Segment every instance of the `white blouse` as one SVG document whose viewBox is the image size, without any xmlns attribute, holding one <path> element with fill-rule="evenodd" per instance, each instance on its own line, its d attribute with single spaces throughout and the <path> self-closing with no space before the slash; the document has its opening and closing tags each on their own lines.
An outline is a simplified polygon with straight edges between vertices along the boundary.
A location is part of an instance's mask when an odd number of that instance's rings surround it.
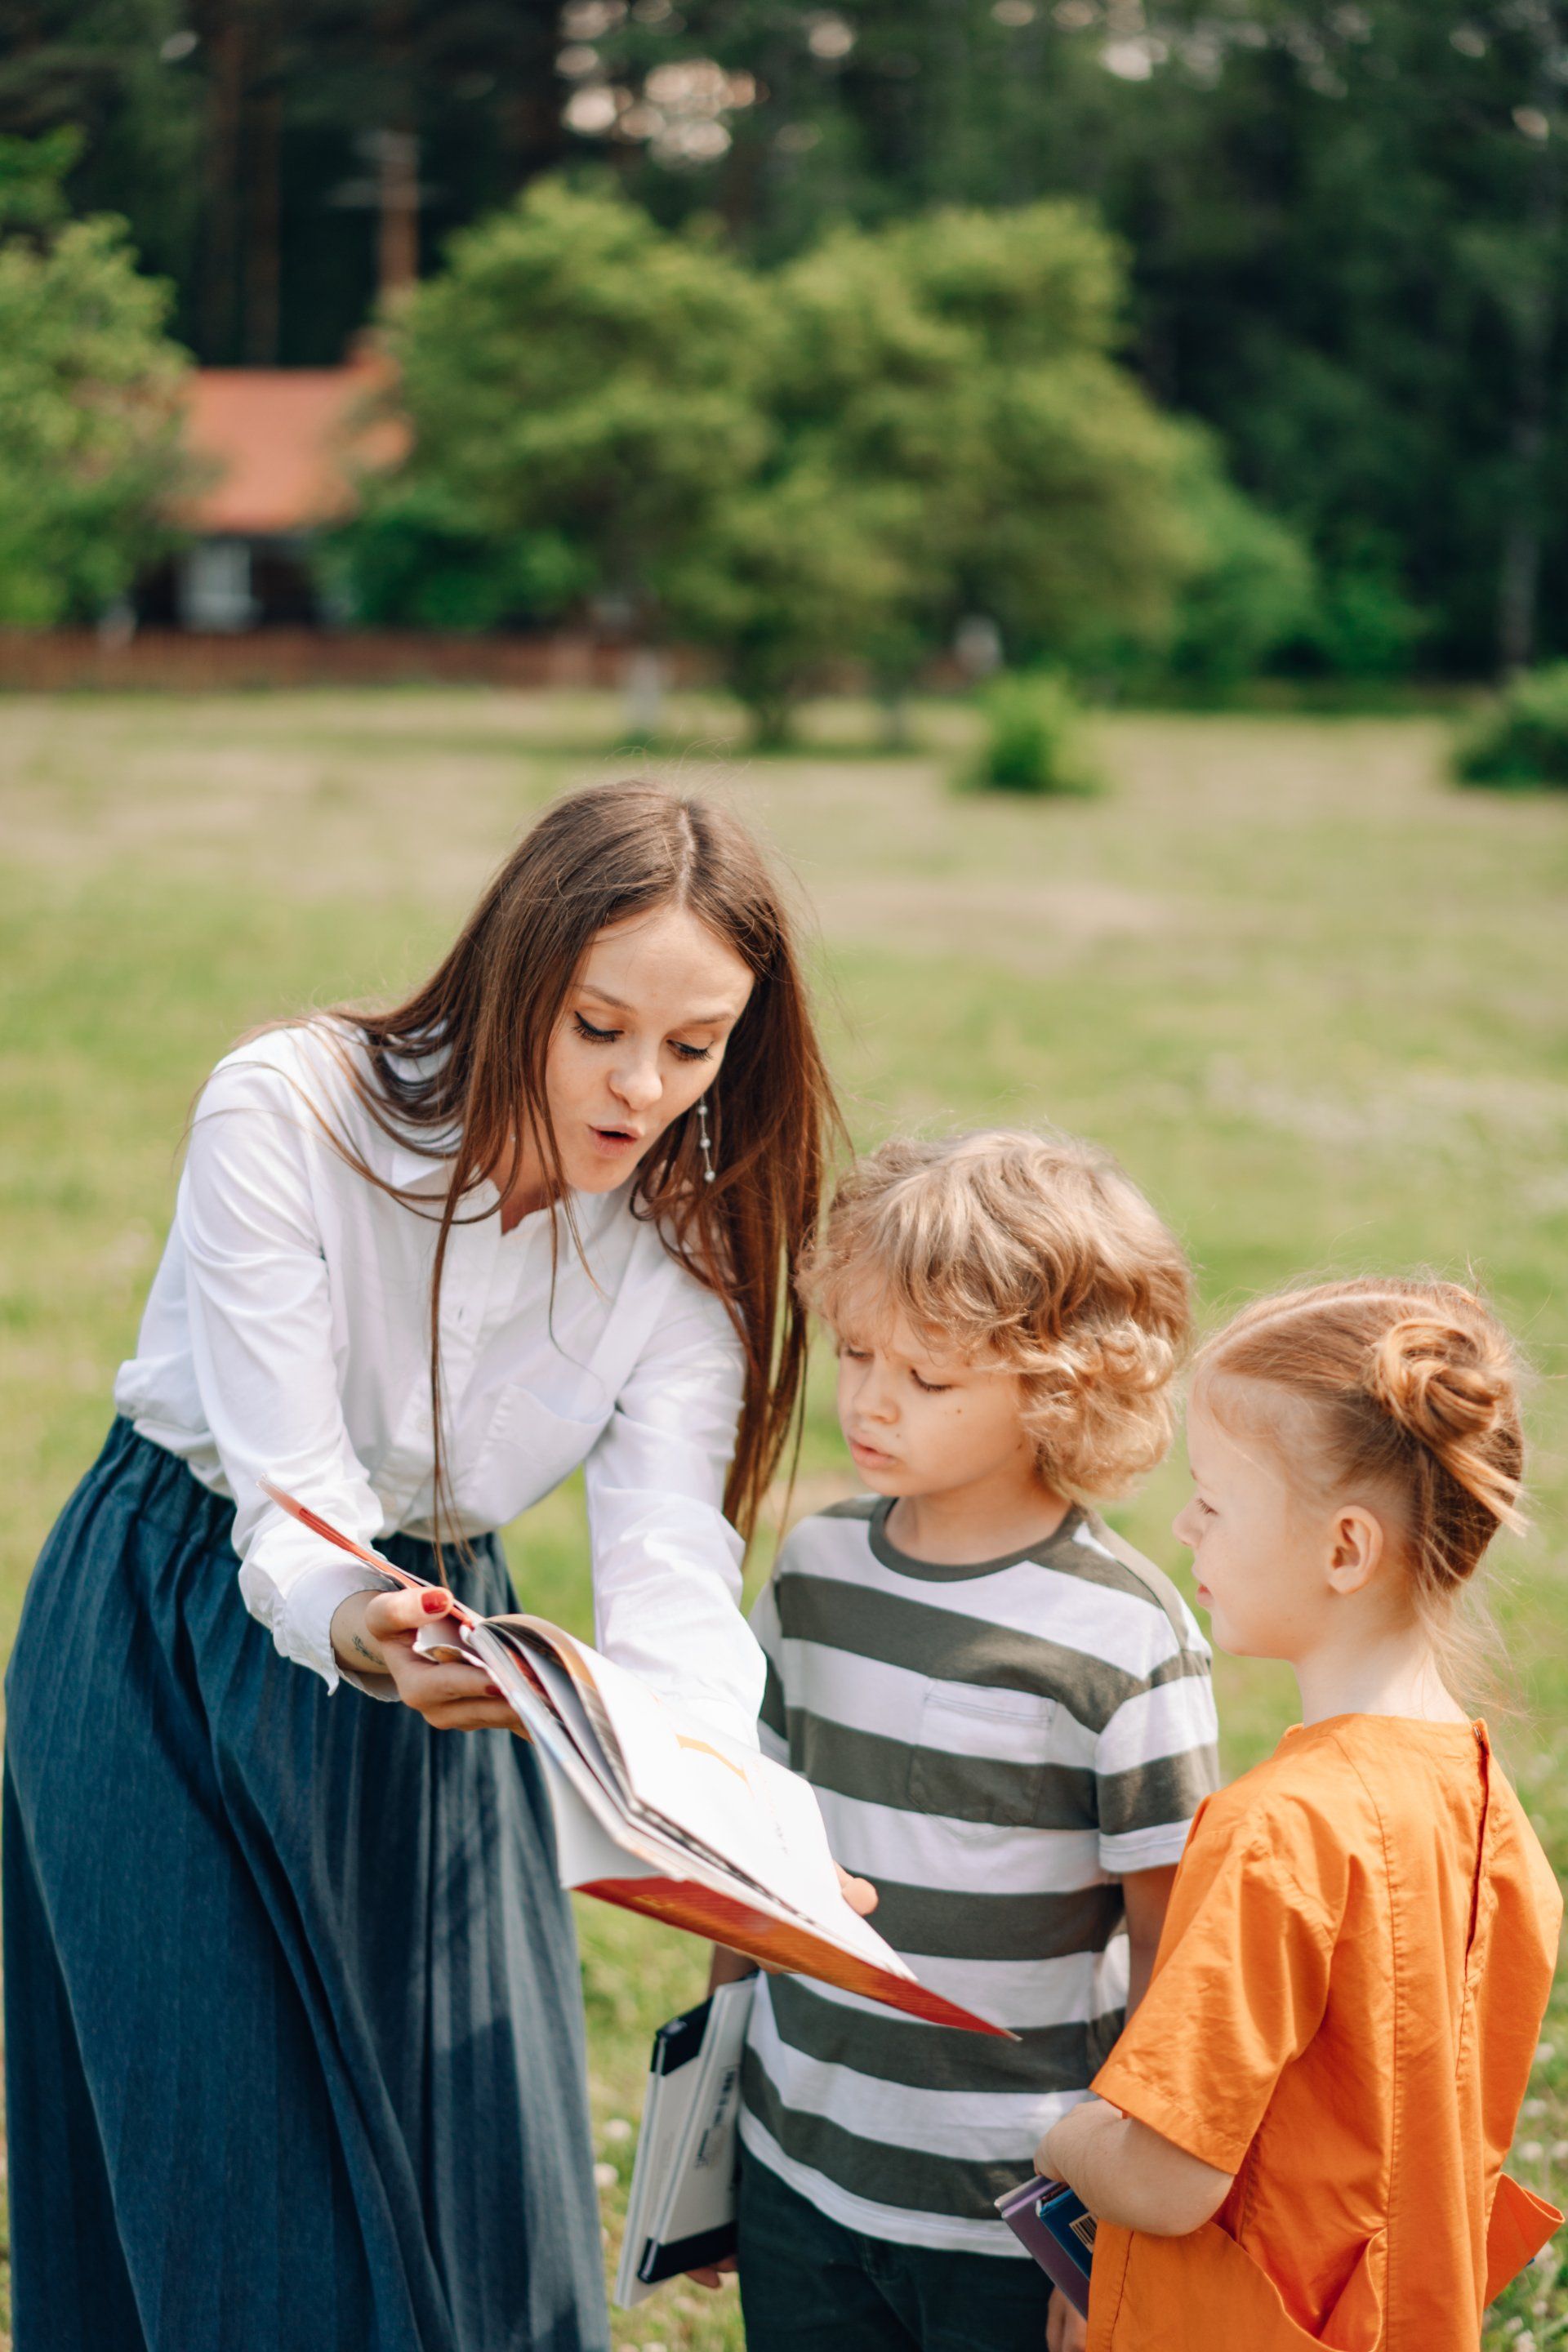
<svg viewBox="0 0 1568 2352">
<path fill-rule="evenodd" d="M 398 1144 L 363 1109 L 320 1024 L 266 1034 L 222 1061 L 199 1100 L 169 1240 L 147 1303 L 136 1355 L 121 1368 L 114 1400 L 140 1433 L 184 1459 L 205 1486 L 235 1500 L 240 1593 L 283 1654 L 339 1683 L 329 1624 L 342 1599 L 377 1580 L 277 1509 L 257 1486 L 268 1473 L 363 1543 L 394 1530 L 432 1535 L 434 1457 L 428 1379 L 429 1282 L 448 1167 Z M 495 1187 L 485 1183 L 463 1202 L 447 1247 L 439 1319 L 445 1471 L 455 1516 L 468 1535 L 498 1529 L 585 1463 L 597 1643 L 608 1655 L 730 1735 L 753 1744 L 764 1664 L 739 1609 L 742 1545 L 721 1507 L 742 1389 L 742 1350 L 723 1306 L 669 1257 L 656 1228 L 631 1214 L 629 1191 L 571 1196 L 584 1255 L 560 1207 L 531 1215 L 502 1235 Z M 413 1209 L 364 1181 L 332 1148 L 322 1118 L 384 1178 L 423 1197 Z"/>
</svg>

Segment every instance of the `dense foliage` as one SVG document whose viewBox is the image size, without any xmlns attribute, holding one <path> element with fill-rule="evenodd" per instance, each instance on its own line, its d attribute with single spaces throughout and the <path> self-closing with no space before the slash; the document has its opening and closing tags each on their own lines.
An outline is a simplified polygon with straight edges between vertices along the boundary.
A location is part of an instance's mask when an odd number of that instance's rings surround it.
<svg viewBox="0 0 1568 2352">
<path fill-rule="evenodd" d="M 753 272 L 697 231 L 668 232 L 625 197 L 543 180 L 511 207 L 456 239 L 448 266 L 391 310 L 387 330 L 415 440 L 405 467 L 371 490 L 363 517 L 341 543 L 363 614 L 429 621 L 433 583 L 473 622 L 548 611 L 551 593 L 587 593 L 642 637 L 676 635 L 713 646 L 765 739 L 782 736 L 797 696 L 836 659 L 868 659 L 892 697 L 968 613 L 993 615 L 1011 654 L 1083 655 L 1110 646 L 1179 643 L 1179 591 L 1194 583 L 1194 625 L 1234 555 L 1225 534 L 1281 536 L 1222 480 L 1189 434 L 1159 413 L 1116 358 L 1123 276 L 1118 250 L 1082 208 L 1059 202 L 1002 214 L 938 212 L 878 231 L 842 229 L 781 270 Z M 1196 484 L 1226 528 L 1208 530 Z"/>
<path fill-rule="evenodd" d="M 553 64 L 559 34 L 552 0 L 21 0 L 0 10 L 0 131 L 29 137 L 70 123 L 86 134 L 71 184 L 73 209 L 126 215 L 146 267 L 176 285 L 175 331 L 206 364 L 333 364 L 371 310 L 377 285 L 384 178 L 405 179 L 417 202 L 414 247 L 427 267 L 451 230 L 509 200 L 531 176 L 559 163 L 568 143 Z"/>
<path fill-rule="evenodd" d="M 1135 364 L 1163 404 L 1204 416 L 1219 431 L 1236 478 L 1308 540 L 1318 587 L 1292 648 L 1299 666 L 1364 672 L 1511 667 L 1568 642 L 1568 424 L 1559 360 L 1568 268 L 1558 143 L 1568 126 L 1568 17 L 1553 0 L 683 0 L 675 7 L 584 0 L 582 22 L 598 22 L 599 79 L 629 100 L 635 190 L 668 218 L 719 200 L 736 236 L 763 251 L 791 251 L 841 213 L 869 221 L 939 201 L 1002 205 L 1062 189 L 1090 197 L 1131 248 Z M 723 152 L 706 167 L 680 164 L 642 119 L 650 91 L 674 87 L 673 60 L 703 58 L 755 83 L 752 100 L 722 111 Z"/>
<path fill-rule="evenodd" d="M 417 204 L 417 249 L 429 268 L 447 234 L 562 162 L 605 155 L 662 222 L 709 216 L 752 258 L 789 260 L 845 220 L 868 227 L 939 205 L 1016 206 L 1060 193 L 1089 198 L 1131 248 L 1134 365 L 1161 404 L 1209 420 L 1233 476 L 1310 546 L 1315 593 L 1290 635 L 1290 662 L 1324 670 L 1489 672 L 1568 646 L 1568 427 L 1559 364 L 1565 273 L 1560 165 L 1568 41 L 1562 0 L 441 0 L 369 8 L 329 0 L 34 0 L 0 35 L 0 129 L 32 133 L 76 121 L 89 132 L 72 182 L 76 209 L 126 213 L 147 267 L 177 283 L 176 331 L 208 362 L 333 360 L 372 309 L 390 202 Z M 415 162 L 389 195 L 389 158 L 400 142 Z"/>
<path fill-rule="evenodd" d="M 122 224 L 107 215 L 71 222 L 65 219 L 58 176 L 68 161 L 68 141 L 0 142 L 0 625 L 33 626 L 100 616 L 127 592 L 138 570 L 164 541 L 167 507 L 181 480 L 179 386 L 185 357 L 164 335 L 167 290 L 137 272 Z"/>
<path fill-rule="evenodd" d="M 668 577 L 756 466 L 767 433 L 757 395 L 767 309 L 749 272 L 697 237 L 661 232 L 641 208 L 616 197 L 582 194 L 549 180 L 535 184 L 520 202 L 458 237 L 448 265 L 398 306 L 388 334 L 416 442 L 410 465 L 370 501 L 370 521 L 435 512 L 450 530 L 508 550 L 507 562 L 552 573 L 542 550 L 566 551 L 551 583 L 587 590 L 616 605 L 637 633 L 658 632 L 668 606 Z"/>
<path fill-rule="evenodd" d="M 1455 771 L 1462 782 L 1483 786 L 1568 786 L 1568 662 L 1559 662 L 1514 678 L 1491 708 L 1461 739 L 1456 750 Z"/>
<path fill-rule="evenodd" d="M 1290 662 L 1324 670 L 1486 672 L 1568 647 L 1568 432 L 1559 362 L 1565 275 L 1560 163 L 1568 46 L 1562 0 L 408 0 L 373 8 L 323 0 L 30 0 L 0 39 L 0 130 L 89 129 L 74 186 L 77 209 L 126 212 L 148 266 L 179 285 L 178 331 L 206 361 L 332 361 L 373 307 L 389 141 L 419 141 L 413 189 L 426 268 L 447 234 L 564 160 L 606 156 L 661 222 L 715 217 L 736 250 L 770 264 L 795 258 L 838 223 L 871 227 L 939 205 L 1015 207 L 1064 193 L 1092 201 L 1131 248 L 1134 365 L 1160 404 L 1208 420 L 1237 480 L 1310 546 L 1315 585 L 1289 628 Z M 1272 600 L 1289 585 L 1271 561 Z"/>
</svg>

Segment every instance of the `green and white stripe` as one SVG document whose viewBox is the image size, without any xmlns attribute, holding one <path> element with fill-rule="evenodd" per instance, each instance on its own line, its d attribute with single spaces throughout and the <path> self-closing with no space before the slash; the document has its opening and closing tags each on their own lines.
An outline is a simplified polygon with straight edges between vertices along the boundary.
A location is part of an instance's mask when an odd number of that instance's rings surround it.
<svg viewBox="0 0 1568 2352">
<path fill-rule="evenodd" d="M 1190 1613 L 1088 1515 L 1074 1511 L 1047 1544 L 1008 1559 L 955 1570 L 910 1559 L 887 1538 L 888 1504 L 867 1498 L 807 1519 L 793 1532 L 752 1618 L 770 1667 L 763 1709 L 763 1744 L 813 1780 L 837 1860 L 879 1886 L 878 1928 L 931 1986 L 1013 2027 L 1020 2040 L 1005 2044 L 905 2019 L 858 1997 L 790 1977 L 762 1981 L 744 2063 L 742 2135 L 752 2153 L 846 2226 L 903 2242 L 1022 2254 L 992 2201 L 1027 2173 L 1039 2135 L 1079 2097 L 1118 2029 L 1127 1979 L 1120 1876 L 1178 1859 L 1193 1810 L 1217 1780 L 1207 1650 Z"/>
</svg>

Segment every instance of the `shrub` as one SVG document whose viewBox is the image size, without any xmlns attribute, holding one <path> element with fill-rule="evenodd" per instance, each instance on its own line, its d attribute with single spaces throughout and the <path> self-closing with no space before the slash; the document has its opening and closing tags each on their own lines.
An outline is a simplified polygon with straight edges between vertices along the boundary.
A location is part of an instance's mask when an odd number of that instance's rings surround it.
<svg viewBox="0 0 1568 2352">
<path fill-rule="evenodd" d="M 512 623 L 546 620 L 558 614 L 589 584 L 591 574 L 580 552 L 558 531 L 489 533 L 436 484 L 395 480 L 369 486 L 363 510 L 324 540 L 317 561 L 330 601 L 355 621 L 368 626 L 404 625 L 451 632 L 483 631 Z"/>
<path fill-rule="evenodd" d="M 1347 561 L 1326 560 L 1321 567 L 1314 614 L 1304 634 L 1305 647 L 1315 663 L 1331 676 L 1365 679 L 1395 677 L 1407 674 L 1429 620 L 1407 597 L 1386 551 L 1370 543 L 1356 550 Z"/>
<path fill-rule="evenodd" d="M 1306 625 L 1314 609 L 1314 585 L 1311 558 L 1290 527 L 1253 502 L 1225 476 L 1210 444 L 1197 444 L 1184 488 L 1187 515 L 1201 545 L 1201 555 L 1178 602 L 1177 617 L 1164 657 L 1166 672 L 1176 682 L 1220 695 L 1266 668 L 1271 657 Z"/>
<path fill-rule="evenodd" d="M 1561 661 L 1514 678 L 1494 705 L 1457 745 L 1454 771 L 1461 782 L 1481 785 L 1568 785 L 1568 661 Z"/>
<path fill-rule="evenodd" d="M 987 731 L 978 756 L 959 780 L 968 790 L 1005 792 L 1039 796 L 1090 796 L 1104 789 L 1104 777 L 1084 744 L 1081 709 L 1068 684 L 1058 676 L 1045 675 L 1004 677 L 994 682 L 983 699 Z"/>
</svg>

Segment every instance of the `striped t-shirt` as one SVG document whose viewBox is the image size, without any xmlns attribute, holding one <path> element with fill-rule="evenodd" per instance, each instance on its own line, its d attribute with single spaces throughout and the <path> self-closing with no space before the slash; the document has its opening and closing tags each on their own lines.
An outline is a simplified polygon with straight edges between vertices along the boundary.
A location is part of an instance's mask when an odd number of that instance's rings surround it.
<svg viewBox="0 0 1568 2352">
<path fill-rule="evenodd" d="M 929 1985 L 1017 2032 L 1014 2044 L 906 2018 L 859 1997 L 790 1975 L 760 1979 L 743 2064 L 742 2136 L 748 2150 L 831 2217 L 865 2234 L 905 2243 L 1023 2255 L 992 2200 L 1029 2175 L 1037 2138 L 1080 2097 L 1120 2027 L 1128 1975 L 1120 1876 L 1177 1861 L 1196 1804 L 1218 1784 L 1207 1645 L 1175 1591 L 1088 1514 L 1074 1508 L 1053 1536 L 1026 1552 L 973 1567 L 928 1564 L 902 1553 L 886 1534 L 890 1502 L 862 1497 L 804 1520 L 790 1536 L 751 1620 L 769 1661 L 761 1739 L 816 1787 L 836 1859 L 879 1888 L 874 1924 Z"/>
</svg>

